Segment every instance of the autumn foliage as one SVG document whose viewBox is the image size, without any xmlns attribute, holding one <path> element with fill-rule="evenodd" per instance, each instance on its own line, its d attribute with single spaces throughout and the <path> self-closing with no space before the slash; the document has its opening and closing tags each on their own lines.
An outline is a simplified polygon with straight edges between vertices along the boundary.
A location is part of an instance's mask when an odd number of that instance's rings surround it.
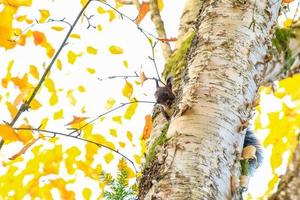
<svg viewBox="0 0 300 200">
<path fill-rule="evenodd" d="M 146 150 L 145 143 L 152 131 L 152 116 L 143 110 L 145 104 L 153 105 L 153 94 L 147 95 L 143 90 L 154 76 L 142 70 L 135 72 L 133 80 L 129 77 L 113 80 L 115 85 L 108 85 L 104 90 L 97 76 L 112 67 L 115 74 L 127 74 L 135 69 L 126 58 L 126 48 L 117 42 L 108 43 L 105 39 L 101 40 L 105 48 L 85 35 L 89 32 L 100 33 L 117 21 L 121 24 L 124 16 L 112 8 L 124 7 L 118 1 L 114 2 L 114 7 L 107 6 L 105 2 L 94 4 L 79 19 L 79 24 L 63 44 L 67 31 L 73 26 L 67 20 L 51 18 L 51 8 L 37 8 L 32 6 L 35 1 L 27 0 L 0 0 L 1 5 L 0 14 L 0 55 L 5 57 L 0 70 L 1 81 L 0 100 L 1 107 L 0 136 L 4 143 L 0 151 L 0 199 L 4 198 L 25 199 L 23 197 L 49 199 L 55 195 L 60 199 L 100 199 L 114 194 L 114 187 L 122 182 L 122 191 L 127 192 L 129 196 L 134 196 L 137 190 L 135 185 Z M 253 123 L 258 132 L 266 133 L 262 136 L 264 148 L 270 149 L 271 155 L 269 161 L 272 173 L 265 196 L 270 194 L 276 186 L 280 175 L 277 170 L 284 165 L 284 153 L 292 153 L 297 143 L 297 133 L 300 122 L 300 91 L 299 87 L 300 75 L 280 81 L 275 91 L 271 87 L 261 88 L 261 100 Z M 149 12 L 149 3 L 143 1 L 131 20 L 138 28 Z M 159 42 L 177 42 L 175 37 L 168 38 L 144 38 L 145 43 Z M 266 109 L 266 102 L 272 99 L 277 105 L 276 109 Z M 78 10 L 90 1 L 84 0 L 76 1 Z M 108 57 L 115 61 L 115 66 L 109 66 L 105 61 Z M 32 13 L 35 8 L 35 16 L 24 14 L 23 8 Z M 30 63 L 23 62 L 22 58 L 30 56 Z M 65 48 L 56 58 L 55 55 L 60 47 Z M 163 1 L 158 1 L 160 12 L 163 7 Z M 287 19 L 285 26 L 289 28 L 292 22 Z M 104 38 L 104 35 L 95 35 L 95 39 Z M 16 57 L 12 56 L 11 52 L 17 52 Z M 105 59 L 98 59 L 103 54 Z M 39 84 L 41 89 L 35 91 Z M 282 1 L 287 4 L 293 1 Z M 98 96 L 104 96 L 102 101 Z M 139 28 L 137 32 L 142 35 Z"/>
</svg>

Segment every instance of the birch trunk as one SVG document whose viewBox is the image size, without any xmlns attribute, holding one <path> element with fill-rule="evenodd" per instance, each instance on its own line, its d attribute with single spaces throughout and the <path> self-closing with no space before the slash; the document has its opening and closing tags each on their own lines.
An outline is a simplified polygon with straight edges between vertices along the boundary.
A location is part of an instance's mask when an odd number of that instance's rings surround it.
<svg viewBox="0 0 300 200">
<path fill-rule="evenodd" d="M 270 34 L 276 20 L 280 5 L 277 0 L 249 0 L 245 1 L 239 0 L 209 0 L 201 1 L 189 0 L 185 5 L 194 5 L 194 8 L 186 7 L 182 17 L 180 30 L 195 30 L 187 36 L 179 30 L 180 44 L 176 45 L 177 49 L 169 59 L 175 61 L 165 65 L 172 69 L 166 69 L 164 75 L 173 74 L 178 81 L 175 85 L 177 100 L 174 104 L 174 111 L 170 123 L 163 119 L 161 115 L 154 116 L 154 130 L 148 146 L 149 150 L 139 188 L 139 199 L 170 199 L 187 200 L 200 199 L 217 200 L 239 198 L 239 192 L 232 191 L 231 184 L 232 177 L 236 177 L 240 175 L 239 163 L 247 122 L 251 118 L 252 104 L 256 99 L 258 88 L 263 81 L 267 65 L 261 64 L 268 52 L 270 41 Z M 183 51 L 185 47 L 189 51 Z"/>
</svg>

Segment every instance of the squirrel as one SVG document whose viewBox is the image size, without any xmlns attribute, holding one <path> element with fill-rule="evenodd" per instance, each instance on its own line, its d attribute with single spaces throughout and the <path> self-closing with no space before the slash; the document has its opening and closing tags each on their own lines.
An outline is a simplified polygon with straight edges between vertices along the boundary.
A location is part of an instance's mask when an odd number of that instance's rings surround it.
<svg viewBox="0 0 300 200">
<path fill-rule="evenodd" d="M 248 128 L 246 131 L 245 139 L 244 140 L 243 149 L 248 146 L 254 146 L 256 150 L 254 159 L 249 159 L 249 175 L 253 175 L 255 171 L 256 167 L 257 168 L 262 165 L 263 159 L 263 149 L 258 139 L 255 135 L 253 131 Z"/>
<path fill-rule="evenodd" d="M 160 108 L 159 106 L 161 112 L 167 121 L 171 120 L 170 119 L 170 114 L 168 114 L 167 110 L 171 110 L 170 109 L 176 97 L 172 90 L 172 86 L 173 76 L 169 76 L 166 81 L 166 85 L 162 86 L 159 86 L 158 80 L 156 80 L 156 90 L 154 94 L 157 103 L 161 105 Z M 244 140 L 243 149 L 244 149 L 249 146 L 254 146 L 255 148 L 255 156 L 254 154 L 252 158 L 245 159 L 247 160 L 247 164 L 246 175 L 253 175 L 256 168 L 257 168 L 262 164 L 263 158 L 263 151 L 262 146 L 261 146 L 259 141 L 252 131 L 248 128 L 246 131 L 245 139 Z"/>
<path fill-rule="evenodd" d="M 156 80 L 156 90 L 154 94 L 156 101 L 156 103 L 160 104 L 161 106 L 159 107 L 161 112 L 168 122 L 170 120 L 170 116 L 167 111 L 170 110 L 171 106 L 173 103 L 175 99 L 175 96 L 172 90 L 172 85 L 173 77 L 168 77 L 166 81 L 166 85 L 164 86 L 159 86 L 158 80 Z"/>
</svg>

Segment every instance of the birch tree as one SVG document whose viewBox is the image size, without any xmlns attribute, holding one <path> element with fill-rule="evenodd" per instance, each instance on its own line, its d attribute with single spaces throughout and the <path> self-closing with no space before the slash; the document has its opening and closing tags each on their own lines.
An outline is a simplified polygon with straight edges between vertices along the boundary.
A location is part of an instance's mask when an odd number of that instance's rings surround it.
<svg viewBox="0 0 300 200">
<path fill-rule="evenodd" d="M 188 0 L 186 4 L 181 18 L 176 49 L 165 64 L 164 76 L 167 77 L 171 75 L 175 77 L 174 86 L 176 97 L 170 122 L 163 120 L 162 115 L 154 115 L 154 128 L 151 139 L 148 145 L 150 150 L 146 159 L 146 164 L 139 187 L 141 199 L 240 199 L 239 187 L 232 185 L 233 180 L 240 176 L 240 166 L 241 153 L 245 132 L 251 119 L 253 109 L 257 103 L 259 87 L 298 73 L 299 65 L 298 59 L 286 68 L 287 58 L 275 51 L 271 41 L 273 37 L 281 4 L 279 1 L 198 1 Z M 284 199 L 297 199 L 299 195 L 299 184 L 296 178 L 290 189 L 284 192 L 284 187 L 289 187 L 287 177 L 280 188 Z M 288 45 L 294 55 L 298 55 L 299 49 L 297 38 Z M 297 177 L 297 155 L 289 168 L 289 172 Z M 287 195 L 293 191 L 293 195 Z"/>
<path fill-rule="evenodd" d="M 62 199 L 84 198 L 89 199 L 162 199 L 241 199 L 249 180 L 247 169 L 248 160 L 255 155 L 246 157 L 242 151 L 246 131 L 253 122 L 256 129 L 269 129 L 263 145 L 273 149 L 270 160 L 273 176 L 266 194 L 271 199 L 297 199 L 299 195 L 299 146 L 297 138 L 300 120 L 299 82 L 300 60 L 300 32 L 296 14 L 284 22 L 285 29 L 278 26 L 278 17 L 288 10 L 292 0 L 279 1 L 275 0 L 186 0 L 179 24 L 178 37 L 169 37 L 161 13 L 163 0 L 143 2 L 136 0 L 103 1 L 99 0 L 79 0 L 74 7 L 80 8 L 72 23 L 65 18 L 55 20 L 48 9 L 39 9 L 39 19 L 26 14 L 19 15 L 20 8 L 33 6 L 32 0 L 0 0 L 0 35 L 0 46 L 12 52 L 18 47 L 30 50 L 39 50 L 37 56 L 44 56 L 45 62 L 34 66 L 33 62 L 18 73 L 13 60 L 8 63 L 7 70 L 1 78 L 0 103 L 5 102 L 5 120 L 0 123 L 0 152 L 14 153 L 0 165 L 0 198 L 51 198 L 58 195 Z M 120 100 L 110 96 L 104 104 L 104 112 L 98 110 L 100 100 L 94 95 L 96 86 L 77 77 L 82 83 L 76 86 L 74 79 L 67 79 L 70 72 L 64 66 L 86 65 L 84 61 L 96 59 L 98 65 L 105 63 L 101 58 L 105 51 L 114 56 L 123 55 L 125 48 L 115 44 L 103 47 L 99 37 L 75 28 L 76 24 L 99 32 L 103 31 L 102 23 L 108 26 L 117 18 L 128 21 L 151 47 L 151 55 L 147 57 L 153 65 L 156 78 L 141 70 L 131 75 L 110 76 L 106 79 L 125 78 L 121 93 L 126 101 L 114 106 Z M 259 105 L 259 95 L 262 90 L 282 100 L 282 111 L 268 113 L 269 122 L 275 118 L 275 125 L 261 123 L 263 107 Z M 152 115 L 146 115 L 144 130 L 140 138 L 138 125 L 133 117 L 139 104 L 155 104 Z M 156 101 L 141 100 L 137 97 L 136 88 L 142 86 L 147 80 L 157 84 Z M 284 164 L 283 154 L 294 151 L 285 175 L 280 178 L 276 170 Z M 165 63 L 161 78 L 156 61 L 156 44 L 160 45 Z M 156 34 L 147 31 L 139 24 L 149 12 Z M 77 74 L 88 73 L 92 81 L 98 69 L 91 67 L 78 68 Z M 78 185 L 83 190 L 69 189 L 69 185 L 87 179 L 98 186 Z M 132 5 L 137 13 L 134 19 L 122 12 L 118 8 Z M 159 90 L 166 88 L 171 95 L 161 102 Z M 123 124 L 125 120 L 135 126 L 134 134 Z M 137 140 L 142 145 L 141 153 L 133 152 Z M 107 116 L 126 107 L 124 114 L 111 116 L 108 121 Z M 59 23 L 49 30 L 42 30 L 42 25 Z M 36 119 L 33 111 L 45 109 L 49 108 Z M 115 167 L 120 171 L 114 175 L 104 172 Z M 22 30 L 16 25 L 16 21 L 30 26 Z M 61 44 L 48 35 L 62 36 Z M 124 68 L 129 69 L 127 60 L 120 60 Z M 68 144 L 59 137 L 79 142 Z M 64 79 L 64 84 L 55 83 L 59 77 Z M 256 107 L 257 118 L 251 122 Z M 68 105 L 71 111 L 59 106 Z M 71 119 L 73 112 L 80 113 Z M 143 145 L 147 141 L 147 152 Z M 60 4 L 53 1 L 49 5 Z M 116 163 L 114 158 L 122 158 Z M 65 55 L 63 49 L 69 49 Z M 288 103 L 283 99 L 288 96 Z M 91 106 L 96 101 L 98 106 Z M 131 78 L 138 79 L 132 83 Z M 103 135 L 98 132 L 109 132 Z M 97 81 L 105 80 L 99 77 Z M 114 57 L 117 62 L 120 58 Z M 127 148 L 127 153 L 122 152 Z"/>
</svg>

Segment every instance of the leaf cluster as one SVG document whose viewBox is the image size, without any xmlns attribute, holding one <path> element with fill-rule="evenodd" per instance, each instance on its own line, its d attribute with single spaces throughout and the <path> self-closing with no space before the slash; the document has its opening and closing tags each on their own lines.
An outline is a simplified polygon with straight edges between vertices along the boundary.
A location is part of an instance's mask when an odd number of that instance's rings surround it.
<svg viewBox="0 0 300 200">
<path fill-rule="evenodd" d="M 276 28 L 275 30 L 274 37 L 272 40 L 272 44 L 276 49 L 278 52 L 279 53 L 283 53 L 285 61 L 285 65 L 283 69 L 284 71 L 288 70 L 291 65 L 293 64 L 294 60 L 293 56 L 292 55 L 292 51 L 289 47 L 289 43 L 291 38 L 295 38 L 295 34 L 293 33 L 291 29 L 283 28 Z"/>
<path fill-rule="evenodd" d="M 137 199 L 135 195 L 137 188 L 136 190 L 136 185 L 134 185 L 130 187 L 128 183 L 128 173 L 126 169 L 120 169 L 117 174 L 116 178 L 114 178 L 109 174 L 105 172 L 102 172 L 101 177 L 107 184 L 109 188 L 108 190 L 103 192 L 103 196 L 108 200 L 133 200 Z"/>
</svg>

